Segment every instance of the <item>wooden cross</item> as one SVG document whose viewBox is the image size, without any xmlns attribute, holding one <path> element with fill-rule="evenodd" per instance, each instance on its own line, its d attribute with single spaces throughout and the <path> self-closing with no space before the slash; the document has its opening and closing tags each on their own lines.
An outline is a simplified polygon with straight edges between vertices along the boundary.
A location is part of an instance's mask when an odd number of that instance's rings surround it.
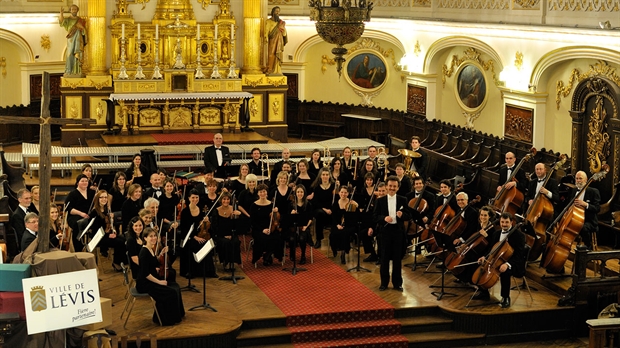
<svg viewBox="0 0 620 348">
<path fill-rule="evenodd" d="M 41 114 L 40 119 L 16 116 L 4 116 L 0 117 L 0 124 L 40 124 L 39 174 L 40 198 L 41 196 L 39 212 L 38 252 L 45 252 L 49 251 L 50 212 L 50 205 L 51 189 L 50 185 L 51 179 L 51 125 L 82 124 L 93 124 L 97 121 L 90 119 L 54 119 L 50 117 L 50 76 L 48 72 L 44 72 L 42 82 Z M 16 242 L 21 243 L 21 241 Z"/>
</svg>

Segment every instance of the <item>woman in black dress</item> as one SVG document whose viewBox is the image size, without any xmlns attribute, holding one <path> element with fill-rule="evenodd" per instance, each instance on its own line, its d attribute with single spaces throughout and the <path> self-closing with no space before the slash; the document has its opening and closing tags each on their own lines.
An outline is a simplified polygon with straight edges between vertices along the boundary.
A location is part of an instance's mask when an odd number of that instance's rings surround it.
<svg viewBox="0 0 620 348">
<path fill-rule="evenodd" d="M 308 161 L 305 159 L 301 159 L 297 164 L 297 174 L 292 177 L 290 185 L 288 186 L 294 187 L 297 185 L 303 185 L 307 193 L 308 192 L 312 192 L 312 188 L 311 186 L 316 177 L 316 176 L 308 172 Z M 313 196 L 310 194 L 307 198 L 311 200 Z"/>
<path fill-rule="evenodd" d="M 330 244 L 334 257 L 338 251 L 342 251 L 340 259 L 342 264 L 346 264 L 345 256 L 350 250 L 350 238 L 356 232 L 357 224 L 355 217 L 351 214 L 356 213 L 358 206 L 355 201 L 349 199 L 349 187 L 343 185 L 339 190 L 339 199 L 333 204 L 332 211 L 332 226 L 330 236 Z"/>
<path fill-rule="evenodd" d="M 129 222 L 127 227 L 126 241 L 126 245 L 128 260 L 132 275 L 133 279 L 137 279 L 139 275 L 139 253 L 144 243 L 141 237 L 145 224 L 143 220 L 138 216 L 134 216 Z"/>
<path fill-rule="evenodd" d="M 273 208 L 272 201 L 267 200 L 268 188 L 266 184 L 260 184 L 257 188 L 259 199 L 252 204 L 250 211 L 252 226 L 252 233 L 254 240 L 253 256 L 252 263 L 256 263 L 262 256 L 265 267 L 273 264 L 273 256 L 281 260 L 282 256 L 283 249 L 279 232 L 276 227 L 276 223 L 272 222 L 271 213 L 277 213 L 279 209 Z"/>
<path fill-rule="evenodd" d="M 216 249 L 218 253 L 220 261 L 224 266 L 225 269 L 228 269 L 229 264 L 233 262 L 241 265 L 240 242 L 237 237 L 236 228 L 236 222 L 238 217 L 242 214 L 239 210 L 235 210 L 231 203 L 231 195 L 227 192 L 222 194 L 220 201 L 221 205 L 213 210 L 210 216 L 212 222 L 211 229 L 215 235 L 212 237 L 216 238 Z M 235 228 L 235 239 L 232 238 L 233 232 Z"/>
<path fill-rule="evenodd" d="M 191 253 L 198 252 L 204 245 L 207 241 L 206 236 L 201 234 L 201 226 L 203 230 L 207 228 L 208 218 L 203 210 L 199 209 L 199 194 L 197 190 L 191 189 L 189 196 L 189 205 L 181 212 L 180 233 L 181 241 L 185 240 L 188 233 L 190 233 L 188 240 L 185 246 L 181 249 L 182 251 L 180 258 L 180 268 L 181 274 L 187 278 L 204 275 L 206 266 L 206 276 L 210 278 L 217 278 L 218 276 L 215 272 L 213 261 L 212 253 L 210 253 L 203 259 L 201 263 L 196 263 Z"/>
<path fill-rule="evenodd" d="M 242 164 L 239 171 L 239 175 L 238 177 L 231 180 L 229 184 L 230 188 L 230 192 L 234 191 L 237 195 L 241 193 L 242 191 L 246 189 L 246 179 L 250 172 L 249 170 L 249 166 L 246 164 Z"/>
<path fill-rule="evenodd" d="M 302 265 L 306 263 L 306 246 L 308 243 L 312 246 L 312 239 L 309 228 L 313 219 L 313 211 L 311 203 L 308 201 L 305 189 L 303 185 L 299 185 L 295 187 L 294 193 L 295 195 L 294 201 L 291 206 L 290 217 L 291 223 L 289 226 L 289 232 L 288 236 L 290 249 L 291 260 L 295 260 L 296 254 L 293 247 L 298 244 L 301 250 L 301 257 L 298 263 Z"/>
<path fill-rule="evenodd" d="M 127 178 L 124 172 L 120 171 L 115 174 L 114 181 L 112 187 L 109 191 L 110 196 L 111 208 L 112 212 L 118 212 L 122 211 L 123 204 L 127 198 L 127 190 L 129 185 L 127 183 Z"/>
<path fill-rule="evenodd" d="M 179 286 L 176 282 L 163 279 L 159 279 L 158 271 L 160 266 L 155 250 L 157 242 L 157 233 L 151 229 L 146 228 L 142 234 L 143 239 L 145 243 L 139 253 L 139 259 L 140 269 L 139 276 L 136 281 L 136 290 L 141 293 L 148 293 L 155 300 L 157 310 L 163 326 L 168 326 L 180 323 L 185 314 L 183 302 Z M 156 313 L 153 313 L 153 322 L 159 323 Z M 167 251 L 165 246 L 158 255 L 161 256 Z"/>
<path fill-rule="evenodd" d="M 122 225 L 126 226 L 133 217 L 138 216 L 138 214 L 143 207 L 142 200 L 142 187 L 138 184 L 133 184 L 128 187 L 127 194 L 128 199 L 126 199 L 121 208 L 122 214 Z"/>
<path fill-rule="evenodd" d="M 141 164 L 141 154 L 135 154 L 132 160 L 132 164 L 130 166 L 125 172 L 126 176 L 131 179 L 126 183 L 131 184 L 138 184 L 144 189 L 150 185 L 149 180 L 150 180 L 150 176 L 146 167 Z"/>
<path fill-rule="evenodd" d="M 108 201 L 109 194 L 104 190 L 100 190 L 95 194 L 93 208 L 88 217 L 94 220 L 91 227 L 91 231 L 93 235 L 98 232 L 101 227 L 105 234 L 99 243 L 100 248 L 114 248 L 114 253 L 112 267 L 118 271 L 122 270 L 120 263 L 124 261 L 126 257 L 126 253 L 125 240 L 123 236 L 118 234 L 114 228 L 113 223 L 113 215 L 109 208 Z"/>
<path fill-rule="evenodd" d="M 78 239 L 80 232 L 78 226 L 78 221 L 89 217 L 88 213 L 92 206 L 93 199 L 95 195 L 95 191 L 88 188 L 89 182 L 87 176 L 83 174 L 79 174 L 76 178 L 75 189 L 68 194 L 65 201 L 66 209 L 69 215 L 67 219 L 68 226 L 72 229 L 72 236 L 74 248 L 75 251 L 82 251 L 84 246 L 82 242 Z"/>
<path fill-rule="evenodd" d="M 319 149 L 314 149 L 311 154 L 310 161 L 308 164 L 308 172 L 315 177 L 317 177 L 319 173 L 319 170 L 323 167 L 323 163 L 321 163 L 320 158 L 321 158 L 321 154 Z"/>
<path fill-rule="evenodd" d="M 248 174 L 246 178 L 246 188 L 238 194 L 238 208 L 243 214 L 239 217 L 238 226 L 237 224 L 238 229 L 237 232 L 244 235 L 249 233 L 251 228 L 250 210 L 251 206 L 258 198 L 257 189 L 256 191 L 257 183 L 257 179 L 256 175 L 252 174 Z"/>
<path fill-rule="evenodd" d="M 325 227 L 330 225 L 332 212 L 331 208 L 335 200 L 335 183 L 334 183 L 330 173 L 329 168 L 325 167 L 319 171 L 319 176 L 312 185 L 313 192 L 312 197 L 312 205 L 315 210 L 314 216 L 316 220 L 315 230 L 316 238 L 316 243 L 314 247 L 318 249 L 321 247 L 321 242 L 324 237 L 323 230 Z"/>
<path fill-rule="evenodd" d="M 362 164 L 362 165 L 358 173 L 358 182 L 354 184 L 357 187 L 363 187 L 364 185 L 365 178 L 367 173 L 372 173 L 374 177 L 375 183 L 380 180 L 377 169 L 376 164 L 373 160 L 369 159 L 366 159 Z"/>
<path fill-rule="evenodd" d="M 350 180 L 350 176 L 346 170 L 343 159 L 339 158 L 340 157 L 335 157 L 330 164 L 331 174 L 337 186 L 345 186 L 349 184 Z"/>
<path fill-rule="evenodd" d="M 374 182 L 374 175 L 371 173 L 366 173 L 365 178 L 365 184 L 363 188 L 359 190 L 356 190 L 354 199 L 359 205 L 358 211 L 362 212 L 362 224 L 361 228 L 362 232 L 360 237 L 363 245 L 365 254 L 371 254 L 363 260 L 366 262 L 374 262 L 378 261 L 378 257 L 372 243 L 376 235 L 378 241 L 379 240 L 374 220 L 372 215 L 374 210 L 374 204 L 377 198 L 376 185 Z"/>
<path fill-rule="evenodd" d="M 62 226 L 62 222 L 59 218 L 59 211 L 57 205 L 50 205 L 50 236 L 49 238 L 50 246 L 55 248 L 59 248 L 62 239 L 63 233 Z"/>
<path fill-rule="evenodd" d="M 181 199 L 178 194 L 174 192 L 175 185 L 170 179 L 166 179 L 163 185 L 163 194 L 159 198 L 159 206 L 157 220 L 164 223 L 164 231 L 172 231 L 176 227 L 178 227 L 178 221 L 175 226 L 176 219 L 175 212 L 178 214 L 180 213 L 177 209 Z"/>
</svg>

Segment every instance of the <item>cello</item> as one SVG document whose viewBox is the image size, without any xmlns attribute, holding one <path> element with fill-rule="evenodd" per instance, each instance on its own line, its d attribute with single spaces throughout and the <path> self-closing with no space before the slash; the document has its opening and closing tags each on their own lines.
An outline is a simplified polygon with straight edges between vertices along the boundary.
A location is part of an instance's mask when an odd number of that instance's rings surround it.
<svg viewBox="0 0 620 348">
<path fill-rule="evenodd" d="M 509 243 L 510 236 L 523 224 L 520 223 L 512 227 L 505 239 L 496 243 L 491 251 L 485 258 L 484 262 L 477 268 L 472 277 L 472 283 L 482 288 L 487 290 L 494 286 L 500 278 L 500 273 L 499 268 L 511 258 L 514 252 L 513 248 Z"/>
<path fill-rule="evenodd" d="M 423 198 L 426 189 L 430 183 L 430 177 L 425 184 L 420 192 L 419 197 L 415 197 L 411 199 L 408 203 L 408 207 L 422 214 L 428 210 L 429 206 L 428 202 Z M 410 220 L 407 230 L 407 235 L 415 235 L 421 227 L 413 221 L 415 220 Z"/>
<path fill-rule="evenodd" d="M 488 239 L 479 231 L 468 238 L 463 244 L 456 247 L 456 253 L 452 252 L 446 258 L 444 263 L 449 271 L 456 276 L 464 271 L 465 262 L 469 263 L 478 259 L 483 251 L 488 247 Z M 495 227 L 495 224 L 489 221 L 489 225 L 483 229 L 486 233 Z"/>
<path fill-rule="evenodd" d="M 438 251 L 439 247 L 435 241 L 431 231 L 443 232 L 445 227 L 451 219 L 455 216 L 455 212 L 449 204 L 452 199 L 459 191 L 463 189 L 463 185 L 461 182 L 457 187 L 447 198 L 445 203 L 441 206 L 436 208 L 433 218 L 426 229 L 422 233 L 420 237 L 423 240 L 417 244 L 429 242 L 431 251 L 432 252 Z"/>
<path fill-rule="evenodd" d="M 537 192 L 525 215 L 525 226 L 532 229 L 535 234 L 535 238 L 529 234 L 525 233 L 526 242 L 531 248 L 528 261 L 536 260 L 541 255 L 546 239 L 546 231 L 548 226 L 553 220 L 554 209 L 553 204 L 547 196 L 538 192 Z M 541 187 L 545 187 L 552 175 L 554 170 L 557 170 L 566 160 L 566 155 L 561 155 L 558 161 L 552 166 L 550 171 L 547 174 Z"/>
<path fill-rule="evenodd" d="M 576 198 L 582 199 L 591 183 L 602 180 L 610 170 L 609 165 L 606 164 L 602 166 L 602 170 L 591 177 L 580 191 L 579 195 L 570 203 L 564 209 L 546 231 L 551 235 L 543 256 L 541 260 L 541 266 L 551 273 L 561 273 L 564 269 L 564 265 L 570 253 L 573 242 L 583 227 L 585 220 L 585 208 L 574 205 Z"/>
<path fill-rule="evenodd" d="M 533 147 L 530 152 L 525 156 L 522 159 L 512 172 L 506 183 L 502 184 L 502 188 L 495 196 L 490 203 L 498 213 L 508 212 L 514 215 L 519 210 L 523 203 L 524 199 L 524 194 L 517 189 L 516 185 L 510 188 L 511 189 L 506 188 L 506 184 L 512 181 L 516 181 L 516 175 L 524 163 L 536 155 L 537 150 Z"/>
<path fill-rule="evenodd" d="M 479 195 L 471 201 L 470 201 L 468 205 L 460 209 L 458 213 L 451 219 L 444 229 L 443 233 L 447 235 L 452 237 L 452 241 L 460 237 L 467 225 L 467 223 L 463 217 L 463 213 L 468 206 L 472 206 L 480 202 L 481 198 Z"/>
</svg>

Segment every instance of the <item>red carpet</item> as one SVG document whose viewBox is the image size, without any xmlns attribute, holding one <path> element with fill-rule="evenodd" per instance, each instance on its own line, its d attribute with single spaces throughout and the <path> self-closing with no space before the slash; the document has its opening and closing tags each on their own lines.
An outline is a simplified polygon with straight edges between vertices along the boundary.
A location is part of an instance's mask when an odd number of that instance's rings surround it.
<svg viewBox="0 0 620 348">
<path fill-rule="evenodd" d="M 158 133 L 154 134 L 150 134 L 155 140 L 159 145 L 176 145 L 199 144 L 209 144 L 213 143 L 213 139 L 214 133 L 173 133 L 161 134 Z"/>
<path fill-rule="evenodd" d="M 251 279 L 280 309 L 287 317 L 287 325 L 292 333 L 292 342 L 298 347 L 408 347 L 408 340 L 400 334 L 400 322 L 394 319 L 394 308 L 321 253 L 315 249 L 314 254 L 314 264 L 306 264 L 307 271 L 300 272 L 295 275 L 282 270 L 280 264 L 267 267 L 259 263 L 257 269 L 248 265 L 243 269 Z M 292 267 L 292 262 L 287 261 L 285 267 Z M 307 258 L 310 263 L 309 251 L 307 249 Z"/>
</svg>

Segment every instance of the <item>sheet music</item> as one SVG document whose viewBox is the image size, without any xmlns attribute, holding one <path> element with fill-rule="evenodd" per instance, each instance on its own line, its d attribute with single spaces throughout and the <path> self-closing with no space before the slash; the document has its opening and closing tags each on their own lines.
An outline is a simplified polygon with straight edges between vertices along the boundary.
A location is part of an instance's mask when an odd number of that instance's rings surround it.
<svg viewBox="0 0 620 348">
<path fill-rule="evenodd" d="M 214 242 L 212 237 L 210 240 L 206 242 L 204 246 L 197 252 L 199 253 L 194 253 L 194 258 L 197 263 L 200 263 L 204 258 L 204 257 L 208 255 L 211 250 L 215 247 Z"/>
<path fill-rule="evenodd" d="M 105 234 L 102 227 L 97 231 L 97 232 L 90 242 L 88 244 L 88 251 L 91 252 L 95 249 Z"/>
<path fill-rule="evenodd" d="M 82 239 L 82 238 L 87 231 L 91 228 L 94 222 L 95 218 L 92 218 L 86 228 L 83 230 L 78 239 Z"/>
<path fill-rule="evenodd" d="M 181 245 L 181 248 L 184 248 L 194 228 L 194 224 L 193 223 L 189 230 Z"/>
</svg>

